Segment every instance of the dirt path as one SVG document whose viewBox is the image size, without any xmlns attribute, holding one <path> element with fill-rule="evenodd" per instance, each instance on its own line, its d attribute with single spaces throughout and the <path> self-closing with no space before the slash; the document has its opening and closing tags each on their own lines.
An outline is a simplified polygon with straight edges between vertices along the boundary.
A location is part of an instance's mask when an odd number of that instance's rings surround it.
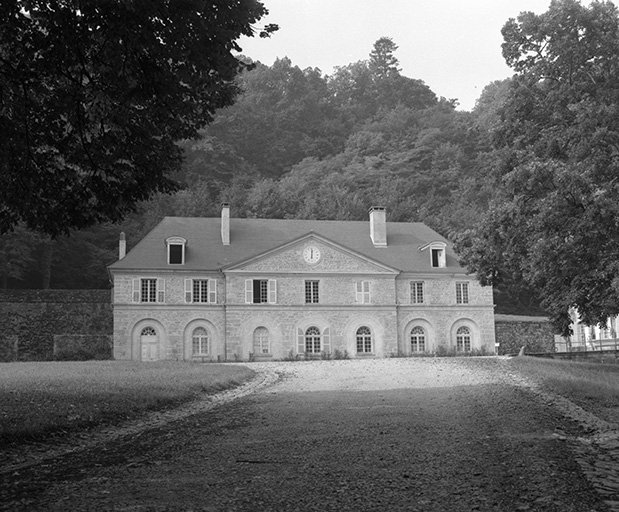
<svg viewBox="0 0 619 512">
<path fill-rule="evenodd" d="M 498 359 L 390 359 L 365 361 L 326 361 L 251 365 L 262 373 L 262 382 L 280 381 L 217 403 L 194 414 L 184 413 L 151 423 L 148 429 L 135 429 L 91 443 L 71 453 L 59 453 L 43 461 L 0 472 L 0 501 L 6 510 L 129 510 L 136 511 L 197 510 L 220 511 L 300 510 L 519 511 L 598 511 L 609 510 L 583 472 L 581 439 L 587 432 L 509 373 Z"/>
</svg>

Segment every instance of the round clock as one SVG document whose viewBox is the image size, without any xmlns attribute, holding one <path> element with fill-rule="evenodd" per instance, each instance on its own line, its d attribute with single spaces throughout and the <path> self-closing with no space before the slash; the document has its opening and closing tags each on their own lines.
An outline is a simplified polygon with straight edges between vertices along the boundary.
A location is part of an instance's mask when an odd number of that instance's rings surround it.
<svg viewBox="0 0 619 512">
<path fill-rule="evenodd" d="M 321 255 L 320 250 L 314 246 L 309 246 L 304 249 L 303 254 L 304 260 L 308 263 L 313 264 L 317 263 L 320 259 Z"/>
</svg>

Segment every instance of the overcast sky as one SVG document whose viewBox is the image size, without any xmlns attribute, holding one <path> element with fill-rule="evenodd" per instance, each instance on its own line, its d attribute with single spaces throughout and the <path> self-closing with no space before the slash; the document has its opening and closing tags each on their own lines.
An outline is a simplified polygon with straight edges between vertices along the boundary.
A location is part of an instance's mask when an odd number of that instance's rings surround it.
<svg viewBox="0 0 619 512">
<path fill-rule="evenodd" d="M 460 109 L 470 110 L 487 83 L 513 75 L 501 56 L 501 28 L 510 17 L 516 17 L 521 11 L 532 11 L 539 14 L 548 10 L 551 0 L 261 0 L 271 13 L 258 24 L 276 23 L 281 27 L 270 39 L 244 38 L 239 41 L 244 54 L 269 66 L 278 57 L 289 57 L 293 64 L 302 68 L 319 67 L 325 75 L 332 73 L 334 66 L 341 66 L 367 59 L 375 41 L 384 36 L 390 37 L 399 47 L 396 53 L 404 76 L 423 80 L 438 96 L 458 99 Z"/>
</svg>

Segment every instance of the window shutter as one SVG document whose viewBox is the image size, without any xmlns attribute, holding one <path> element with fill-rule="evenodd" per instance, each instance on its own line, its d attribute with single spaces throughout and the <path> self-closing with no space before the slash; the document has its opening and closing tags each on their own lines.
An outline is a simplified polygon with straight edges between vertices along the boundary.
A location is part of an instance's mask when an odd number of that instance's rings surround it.
<svg viewBox="0 0 619 512">
<path fill-rule="evenodd" d="M 300 328 L 297 329 L 298 335 L 298 345 L 297 352 L 302 355 L 305 351 L 305 336 L 303 330 Z"/>
<path fill-rule="evenodd" d="M 275 304 L 277 301 L 277 281 L 275 280 L 268 280 L 268 302 L 271 304 Z"/>
<path fill-rule="evenodd" d="M 322 349 L 325 353 L 330 354 L 331 352 L 331 343 L 330 334 L 330 330 L 327 326 L 327 328 L 325 328 L 322 335 L 322 339 L 323 345 Z"/>
<path fill-rule="evenodd" d="M 166 302 L 165 301 L 165 279 L 161 278 L 157 278 L 157 302 L 162 303 Z"/>
<path fill-rule="evenodd" d="M 191 279 L 185 279 L 185 302 L 190 304 L 193 300 L 193 280 Z"/>
<path fill-rule="evenodd" d="M 358 281 L 354 284 L 356 284 L 356 301 L 357 303 L 361 303 L 363 302 L 362 297 L 362 282 L 360 281 Z"/>
<path fill-rule="evenodd" d="M 245 302 L 249 304 L 254 302 L 253 301 L 253 281 L 250 279 L 246 279 L 245 282 Z"/>
<path fill-rule="evenodd" d="M 133 279 L 133 284 L 132 299 L 133 303 L 140 302 L 140 279 Z"/>
<path fill-rule="evenodd" d="M 363 285 L 364 299 L 365 297 L 364 303 L 369 303 L 371 302 L 370 291 L 370 283 L 369 281 L 365 281 L 364 280 Z"/>
<path fill-rule="evenodd" d="M 208 282 L 208 299 L 209 303 L 213 303 L 211 304 L 217 303 L 217 280 L 215 279 L 209 279 Z"/>
</svg>

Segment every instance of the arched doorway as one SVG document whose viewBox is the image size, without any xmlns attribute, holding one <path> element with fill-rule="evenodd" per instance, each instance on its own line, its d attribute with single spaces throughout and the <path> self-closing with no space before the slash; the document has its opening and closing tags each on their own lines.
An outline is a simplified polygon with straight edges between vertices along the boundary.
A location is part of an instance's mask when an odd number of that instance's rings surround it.
<svg viewBox="0 0 619 512">
<path fill-rule="evenodd" d="M 156 330 L 151 326 L 146 326 L 141 330 L 140 334 L 141 356 L 141 361 L 155 361 L 159 359 L 159 342 Z"/>
</svg>

